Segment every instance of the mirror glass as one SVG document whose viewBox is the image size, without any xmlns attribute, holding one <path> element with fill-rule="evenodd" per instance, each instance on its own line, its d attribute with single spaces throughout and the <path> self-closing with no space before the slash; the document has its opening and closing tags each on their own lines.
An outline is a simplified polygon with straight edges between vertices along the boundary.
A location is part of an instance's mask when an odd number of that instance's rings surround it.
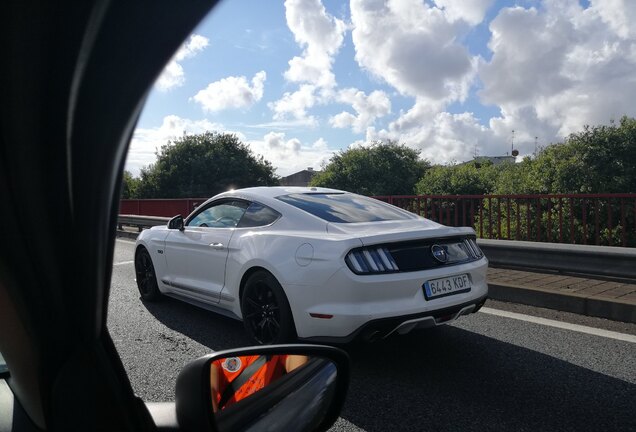
<svg viewBox="0 0 636 432">
<path fill-rule="evenodd" d="M 183 229 L 184 225 L 184 221 L 182 215 L 178 215 L 174 217 L 168 222 L 168 229 L 179 229 L 179 230 Z"/>
<path fill-rule="evenodd" d="M 209 366 L 210 396 L 210 409 L 219 431 L 224 432 L 243 430 L 247 431 L 268 430 L 314 430 L 324 421 L 334 397 L 337 379 L 337 367 L 332 360 L 320 357 L 310 357 L 303 355 L 254 355 L 221 358 L 211 361 Z"/>
</svg>

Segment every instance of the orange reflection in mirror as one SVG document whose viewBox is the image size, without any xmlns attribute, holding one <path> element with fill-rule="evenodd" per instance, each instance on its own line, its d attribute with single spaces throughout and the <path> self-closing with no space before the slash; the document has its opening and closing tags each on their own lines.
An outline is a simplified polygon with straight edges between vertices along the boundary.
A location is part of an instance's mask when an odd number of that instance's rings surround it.
<svg viewBox="0 0 636 432">
<path fill-rule="evenodd" d="M 308 357 L 300 355 L 255 355 L 251 356 L 230 357 L 212 361 L 210 368 L 210 381 L 213 411 L 216 412 L 234 404 L 260 390 L 308 361 Z"/>
</svg>

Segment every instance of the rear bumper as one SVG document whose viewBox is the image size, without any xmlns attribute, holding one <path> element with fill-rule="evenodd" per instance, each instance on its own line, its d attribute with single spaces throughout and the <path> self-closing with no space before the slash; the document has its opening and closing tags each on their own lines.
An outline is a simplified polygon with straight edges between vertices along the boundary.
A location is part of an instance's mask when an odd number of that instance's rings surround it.
<svg viewBox="0 0 636 432">
<path fill-rule="evenodd" d="M 343 344 L 351 342 L 358 339 L 368 341 L 386 338 L 394 334 L 405 334 L 417 328 L 429 328 L 445 324 L 453 321 L 461 316 L 476 313 L 484 304 L 487 299 L 487 294 L 474 300 L 442 309 L 419 313 L 387 318 L 383 318 L 370 321 L 366 323 L 348 335 L 335 337 L 331 336 L 323 336 L 300 338 L 303 341 L 309 342 Z"/>
<path fill-rule="evenodd" d="M 326 281 L 318 285 L 286 285 L 284 288 L 291 306 L 298 337 L 305 340 L 344 341 L 352 340 L 373 322 L 378 331 L 377 336 L 383 337 L 395 331 L 405 333 L 413 328 L 437 325 L 471 312 L 488 294 L 488 286 L 486 280 L 487 258 L 480 260 L 455 266 L 416 272 L 393 273 L 384 275 L 362 276 L 355 274 L 345 267 L 336 272 Z M 471 282 L 471 290 L 448 296 L 443 296 L 432 299 L 425 299 L 423 284 L 430 279 L 467 274 Z"/>
</svg>

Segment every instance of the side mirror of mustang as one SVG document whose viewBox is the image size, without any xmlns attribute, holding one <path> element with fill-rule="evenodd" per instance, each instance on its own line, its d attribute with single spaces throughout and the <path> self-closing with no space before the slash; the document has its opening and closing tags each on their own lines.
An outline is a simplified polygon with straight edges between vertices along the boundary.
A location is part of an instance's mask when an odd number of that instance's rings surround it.
<svg viewBox="0 0 636 432">
<path fill-rule="evenodd" d="M 188 364 L 178 376 L 176 386 L 176 411 L 179 427 L 185 430 L 195 430 L 229 432 L 248 430 L 276 430 L 325 431 L 337 420 L 345 399 L 349 378 L 349 358 L 345 352 L 337 348 L 312 345 L 273 345 L 223 351 L 202 357 Z"/>
<path fill-rule="evenodd" d="M 185 230 L 184 229 L 184 220 L 182 216 L 178 215 L 169 220 L 168 225 L 168 229 L 177 229 L 181 231 Z"/>
</svg>

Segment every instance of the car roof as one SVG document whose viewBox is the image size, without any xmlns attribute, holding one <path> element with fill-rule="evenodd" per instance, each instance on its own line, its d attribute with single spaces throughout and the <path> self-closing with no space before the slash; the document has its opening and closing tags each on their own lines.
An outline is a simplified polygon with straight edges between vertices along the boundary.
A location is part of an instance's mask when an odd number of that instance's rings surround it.
<svg viewBox="0 0 636 432">
<path fill-rule="evenodd" d="M 292 194 L 343 193 L 349 193 L 341 190 L 318 187 L 305 187 L 283 186 L 273 186 L 271 187 L 255 187 L 232 190 L 225 192 L 214 197 L 214 198 L 227 197 L 243 197 L 252 200 L 258 200 L 258 198 L 275 198 L 281 196 Z"/>
</svg>

